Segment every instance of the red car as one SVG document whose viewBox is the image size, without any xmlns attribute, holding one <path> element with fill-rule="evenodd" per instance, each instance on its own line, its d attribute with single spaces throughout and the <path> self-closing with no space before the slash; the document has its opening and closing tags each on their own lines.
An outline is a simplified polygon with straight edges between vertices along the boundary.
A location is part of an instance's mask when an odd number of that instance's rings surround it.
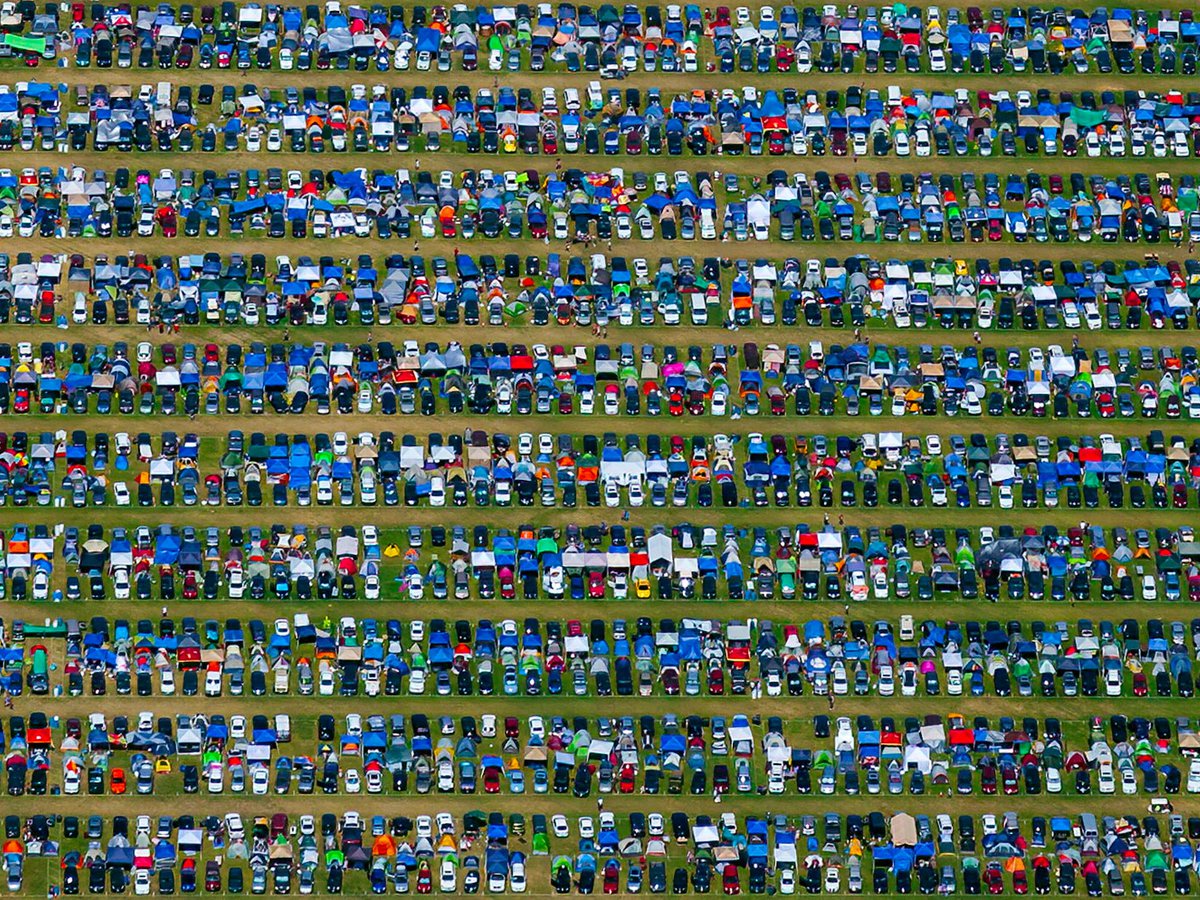
<svg viewBox="0 0 1200 900">
<path fill-rule="evenodd" d="M 483 776 L 483 780 L 485 793 L 492 794 L 496 794 L 500 792 L 501 776 L 501 771 L 499 767 L 495 766 L 489 766 L 484 769 Z"/>
<path fill-rule="evenodd" d="M 741 886 L 737 866 L 733 864 L 727 864 L 723 870 L 722 879 L 723 893 L 727 895 L 739 895 L 741 892 Z"/>
<path fill-rule="evenodd" d="M 615 860 L 610 860 L 605 866 L 603 872 L 603 894 L 612 895 L 617 893 L 619 889 L 620 879 L 619 877 L 620 869 L 619 863 Z"/>
<path fill-rule="evenodd" d="M 621 769 L 618 782 L 618 790 L 620 794 L 630 794 L 634 793 L 636 785 L 636 769 L 630 764 L 625 764 Z"/>
<path fill-rule="evenodd" d="M 994 895 L 1002 893 L 1004 889 L 1004 885 L 1001 872 L 998 867 L 990 866 L 983 872 L 983 877 L 989 893 Z"/>
<path fill-rule="evenodd" d="M 175 238 L 177 234 L 177 215 L 174 209 L 167 207 L 161 207 L 156 214 L 156 218 L 165 238 Z"/>
<path fill-rule="evenodd" d="M 1001 776 L 1002 790 L 1005 795 L 1016 795 L 1019 791 L 1019 787 L 1017 771 L 1013 766 L 1002 766 L 1000 772 Z"/>
<path fill-rule="evenodd" d="M 123 795 L 126 791 L 127 784 L 124 770 L 120 768 L 115 768 L 111 771 L 110 780 L 110 792 L 114 795 Z"/>
<path fill-rule="evenodd" d="M 431 870 L 428 862 L 423 859 L 417 874 L 416 890 L 418 894 L 430 894 L 432 891 L 432 879 Z"/>
<path fill-rule="evenodd" d="M 1135 697 L 1146 697 L 1148 693 L 1148 684 L 1146 676 L 1143 672 L 1136 672 L 1133 676 L 1133 682 L 1132 689 Z"/>
<path fill-rule="evenodd" d="M 1026 871 L 1023 869 L 1018 869 L 1012 873 L 1013 887 L 1013 893 L 1020 895 L 1025 895 L 1028 891 L 1028 884 Z"/>
<path fill-rule="evenodd" d="M 598 571 L 590 571 L 588 574 L 588 596 L 592 599 L 600 599 L 605 597 L 605 583 L 603 574 Z"/>
<path fill-rule="evenodd" d="M 500 595 L 502 599 L 510 600 L 515 598 L 516 594 L 515 587 L 515 581 L 512 570 L 506 567 L 500 569 L 499 574 Z"/>
<path fill-rule="evenodd" d="M 981 792 L 986 795 L 995 795 L 997 787 L 996 774 L 994 767 L 988 765 L 980 767 Z"/>
</svg>

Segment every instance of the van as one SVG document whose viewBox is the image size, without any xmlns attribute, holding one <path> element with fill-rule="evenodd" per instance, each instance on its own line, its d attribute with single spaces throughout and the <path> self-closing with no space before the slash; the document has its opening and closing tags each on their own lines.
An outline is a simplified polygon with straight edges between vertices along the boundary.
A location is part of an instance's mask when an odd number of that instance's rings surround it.
<svg viewBox="0 0 1200 900">
<path fill-rule="evenodd" d="M 1080 836 L 1085 840 L 1098 840 L 1098 829 L 1095 815 L 1091 813 L 1081 813 L 1079 817 L 1079 824 L 1078 828 Z"/>
</svg>

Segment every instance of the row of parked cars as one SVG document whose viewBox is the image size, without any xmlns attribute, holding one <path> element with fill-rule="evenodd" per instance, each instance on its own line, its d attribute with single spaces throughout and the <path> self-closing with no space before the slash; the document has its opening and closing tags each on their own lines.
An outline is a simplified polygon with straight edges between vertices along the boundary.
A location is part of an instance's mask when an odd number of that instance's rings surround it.
<svg viewBox="0 0 1200 900">
<path fill-rule="evenodd" d="M 847 329 L 878 319 L 900 328 L 1069 330 L 1191 328 L 1200 275 L 1194 259 L 1147 266 L 1144 261 L 1036 261 L 1032 259 L 887 259 L 861 255 L 838 259 L 703 257 L 658 258 L 591 255 L 456 254 L 452 257 L 394 254 L 378 260 L 368 254 L 347 258 L 255 254 L 184 254 L 179 256 L 48 254 L 0 254 L 0 323 L 51 324 L 63 318 L 74 324 L 152 325 L 154 318 L 189 325 L 291 326 L 404 325 L 497 326 L 512 322 L 538 326 L 783 326 Z M 266 170 L 268 184 L 283 176 L 278 170 Z M 118 168 L 115 179 L 127 182 L 130 173 Z M 258 183 L 263 174 L 251 169 L 246 176 Z M 815 184 L 823 192 L 821 172 Z"/>
<path fill-rule="evenodd" d="M 1086 602 L 1092 599 L 1171 602 L 1197 595 L 1197 547 L 1192 527 L 1133 529 L 984 526 L 979 531 L 907 526 L 756 528 L 680 523 L 675 525 L 551 526 L 420 528 L 385 533 L 373 526 L 233 526 L 226 533 L 216 526 L 65 527 L 56 534 L 47 526 L 16 524 L 4 535 L 4 592 L 14 601 L 131 599 L 380 599 L 386 577 L 407 600 L 518 599 L 795 599 L 851 603 L 892 598 Z"/>
<path fill-rule="evenodd" d="M 701 60 L 708 71 L 735 72 L 877 71 L 1070 74 L 1195 71 L 1187 20 L 1141 12 L 1053 14 L 997 7 L 985 13 L 977 8 L 876 10 L 853 7 L 720 7 L 702 14 L 699 5 L 573 7 L 497 7 L 449 12 L 372 7 L 372 11 L 268 6 L 266 14 L 254 3 L 243 9 L 188 6 L 136 22 L 98 6 L 90 18 L 76 8 L 64 23 L 59 13 L 10 17 L 18 33 L 28 26 L 32 40 L 20 47 L 30 65 L 62 54 L 79 67 L 263 69 L 298 70 L 460 70 L 597 72 L 610 76 L 620 72 L 698 72 Z M 69 28 L 75 44 L 52 38 Z"/>
<path fill-rule="evenodd" d="M 302 794 L 570 794 L 578 799 L 609 795 L 705 795 L 860 794 L 1055 795 L 1200 793 L 1200 739 L 1190 718 L 1093 717 L 1089 723 L 1049 720 L 928 715 L 903 720 L 817 716 L 810 725 L 771 716 L 628 716 L 590 721 L 585 717 L 497 717 L 358 714 L 318 716 L 314 732 L 288 715 L 193 714 L 169 717 L 143 712 L 133 722 L 122 715 L 109 724 L 102 713 L 53 721 L 42 713 L 9 717 L 5 763 L 8 794 L 145 795 L 182 789 L 184 793 L 275 795 Z M 565 819 L 555 818 L 554 838 L 566 838 Z"/>
<path fill-rule="evenodd" d="M 408 341 L 403 344 L 293 343 L 208 345 L 139 343 L 134 354 L 125 341 L 109 346 L 72 343 L 68 362 L 53 343 L 0 345 L 0 411 L 6 414 L 145 415 L 331 414 L 436 415 L 441 413 L 487 415 L 717 416 L 726 417 L 963 415 L 968 417 L 1193 418 L 1200 416 L 1200 389 L 1196 382 L 1197 355 L 1194 347 L 1089 352 L 1081 346 L 1015 349 L 921 345 L 913 354 L 904 346 L 810 342 L 808 346 L 750 343 L 686 347 L 624 344 L 567 347 L 499 341 L 471 344 Z"/>
<path fill-rule="evenodd" d="M 799 696 L 805 694 L 903 696 L 1172 696 L 1192 693 L 1197 624 L 1157 619 L 1121 622 L 1081 620 L 1073 630 L 1066 622 L 923 622 L 918 630 L 907 615 L 896 633 L 888 623 L 835 618 L 782 626 L 766 620 L 635 620 L 547 621 L 442 620 L 402 622 L 346 617 L 317 625 L 298 613 L 294 623 L 278 618 L 270 628 L 261 621 L 163 621 L 94 618 L 86 627 L 72 620 L 43 626 L 16 619 L 4 655 L 4 686 L 10 693 L 169 696 L 363 695 L 498 696 Z"/>
<path fill-rule="evenodd" d="M 1067 508 L 1096 507 L 1103 491 L 1116 500 L 1128 485 L 1135 508 L 1145 506 L 1147 491 L 1158 508 L 1189 506 L 1186 495 L 1197 460 L 1196 446 L 1154 430 L 1145 437 L 1118 439 L 1111 435 L 1050 438 L 1044 435 L 948 435 L 905 436 L 902 432 L 873 432 L 859 436 L 731 434 L 697 436 L 573 435 L 466 431 L 463 435 L 430 433 L 421 446 L 413 436 L 382 432 L 294 434 L 230 431 L 218 456 L 191 433 L 91 434 L 64 431 L 0 436 L 0 451 L 11 451 L 5 481 L 70 492 L 75 505 L 112 503 L 108 478 L 128 478 L 137 485 L 139 506 L 174 505 L 177 490 L 184 505 L 264 505 L 264 482 L 274 505 L 339 505 L 379 504 L 378 485 L 382 482 L 382 505 L 533 506 L 538 496 L 543 506 L 558 506 L 554 490 L 580 486 L 588 506 L 614 506 L 626 494 L 629 506 L 746 506 L 786 506 L 812 506 L 815 487 L 819 506 L 855 506 L 860 483 L 865 506 L 877 506 L 879 489 L 886 486 L 888 503 L 901 503 L 905 484 L 910 505 L 939 505 L 971 506 L 973 491 L 980 505 L 1011 508 L 1018 496 L 1023 507 L 1056 507 L 1062 490 Z M 128 486 L 115 504 L 130 505 Z M 1167 501 L 1182 487 L 1184 502 Z"/>
<path fill-rule="evenodd" d="M 836 174 L 837 189 L 815 196 L 810 174 L 775 171 L 746 185 L 735 174 L 720 180 L 710 172 L 627 172 L 622 168 L 541 173 L 452 172 L 428 173 L 358 168 L 325 176 L 324 170 L 288 170 L 286 191 L 281 177 L 244 185 L 240 170 L 201 183 L 194 170 L 141 172 L 135 183 L 108 182 L 108 172 L 77 167 L 59 177 L 47 169 L 0 173 L 14 197 L 0 212 L 0 236 L 59 238 L 243 237 L 284 239 L 397 238 L 580 240 L 707 241 L 902 242 L 1078 242 L 1179 243 L 1200 237 L 1200 219 L 1194 177 L 1182 175 L 1177 186 L 1169 174 L 1135 176 L 1147 189 L 1135 191 L 1130 177 L 1041 176 L 903 174 L 882 176 Z M 236 149 L 238 134 L 226 133 Z M 723 203 L 715 191 L 724 186 Z"/>
<path fill-rule="evenodd" d="M 687 155 L 831 157 L 894 155 L 902 159 L 941 156 L 1188 158 L 1196 153 L 1190 119 L 1200 107 L 1200 94 L 1173 88 L 1165 91 L 935 90 L 854 86 L 823 91 L 793 87 L 762 90 L 753 85 L 672 92 L 669 88 L 605 87 L 597 80 L 581 88 L 530 87 L 446 85 L 404 87 L 380 82 L 273 88 L 246 82 L 173 87 L 169 82 L 143 83 L 134 95 L 131 86 L 77 85 L 74 105 L 91 109 L 93 121 L 72 114 L 70 105 L 35 81 L 17 89 L 17 100 L 36 104 L 40 119 L 24 120 L 18 136 L 22 149 L 106 150 L 174 152 L 326 153 L 455 152 L 473 154 Z M 0 131 L 0 142 L 17 143 L 16 128 Z"/>
<path fill-rule="evenodd" d="M 985 527 L 976 537 L 969 529 L 808 526 L 768 528 L 681 524 L 552 526 L 436 527 L 383 533 L 377 528 L 283 526 L 221 528 L 165 525 L 115 529 L 16 525 L 9 535 L 6 574 L 14 599 L 46 599 L 67 575 L 66 597 L 105 596 L 109 577 L 118 599 L 150 598 L 155 574 L 164 598 L 175 599 L 184 575 L 183 598 L 290 596 L 379 596 L 385 569 L 412 599 L 457 597 L 598 598 L 717 596 L 850 599 L 933 598 L 939 591 L 997 598 L 1004 588 L 1014 598 L 1086 599 L 1097 586 L 1104 598 L 1177 599 L 1193 589 L 1195 554 L 1191 529 L 1059 528 Z M 865 439 L 858 464 L 889 485 L 904 479 L 911 506 L 921 506 L 926 484 L 945 507 L 946 476 L 965 479 L 978 493 L 995 478 L 1014 480 L 1009 454 L 1030 456 L 1020 466 L 1037 471 L 1047 498 L 1064 479 L 1067 505 L 1094 508 L 1105 493 L 1111 502 L 1124 490 L 1123 479 L 1158 496 L 1168 462 L 1151 434 L 1149 453 L 1131 439 L 1126 462 L 1115 438 L 1076 446 L 1063 438 L 1053 454 L 1048 442 L 998 441 L 993 457 L 984 438 L 951 438 L 945 477 L 937 473 L 941 436 L 905 442 L 899 433 L 884 433 L 881 444 Z M 431 497 L 437 482 L 412 474 L 454 446 L 467 450 L 476 506 L 509 506 L 509 477 L 516 477 L 518 509 L 533 477 L 511 476 L 504 463 L 513 449 L 508 436 L 473 432 L 465 445 L 430 438 L 430 458 L 415 442 L 396 448 L 389 434 L 362 433 L 355 439 L 360 491 L 376 461 L 386 475 L 404 469 L 405 505 L 417 505 L 419 483 Z M 608 461 L 593 451 L 587 439 L 572 466 L 573 443 L 558 442 L 558 477 L 578 480 L 587 499 L 638 493 L 633 477 L 675 463 L 679 480 L 709 486 L 699 469 L 709 463 L 706 441 L 677 439 L 669 457 L 646 459 L 634 447 L 622 456 L 612 435 Z M 354 464 L 320 439 L 267 442 L 233 433 L 223 456 L 228 468 L 246 467 L 275 483 L 275 506 L 287 505 L 289 487 L 311 497 L 304 482 L 324 458 L 341 465 L 340 505 L 354 505 Z M 32 444 L 19 432 L 0 455 L 16 503 L 50 503 L 48 475 L 58 444 L 50 437 Z M 158 456 L 148 436 L 137 437 L 150 468 L 138 475 L 140 504 L 154 501 L 148 483 L 159 481 L 158 497 L 173 496 L 172 477 L 199 454 L 199 440 L 167 433 Z M 833 506 L 833 482 L 849 478 L 857 445 L 846 437 L 832 445 L 821 437 L 798 439 L 794 450 L 814 471 L 821 507 Z M 772 455 L 764 438 L 752 433 L 748 460 L 756 506 L 786 506 L 791 474 L 769 475 Z M 81 441 L 72 444 L 71 488 L 86 480 L 87 453 Z M 787 462 L 787 442 L 773 439 L 778 470 Z M 451 470 L 453 488 L 466 506 L 466 480 Z M 716 435 L 717 458 L 735 444 L 727 435 Z M 841 504 L 854 500 L 854 481 L 844 480 Z M 130 457 L 119 451 L 113 471 L 119 475 Z M 1001 509 L 1016 494 L 1001 482 Z M 128 437 L 116 436 L 113 446 L 133 446 Z M 520 474 L 535 464 L 511 461 Z M 555 447 L 550 435 L 541 435 L 542 446 Z M 108 453 L 107 442 L 96 442 L 101 457 Z M 68 566 L 55 573 L 59 553 Z M 97 485 L 108 475 L 97 466 Z"/>
<path fill-rule="evenodd" d="M 29 67 L 58 57 L 79 68 L 208 69 L 403 71 L 541 71 L 594 72 L 609 76 L 640 71 L 680 73 L 712 72 L 882 72 L 1086 74 L 1090 72 L 1194 74 L 1196 63 L 1188 20 L 1171 12 L 1101 10 L 1093 13 L 996 8 L 888 8 L 767 6 L 705 9 L 696 4 L 583 6 L 542 4 L 448 10 L 375 5 L 370 8 L 231 4 L 175 7 L 133 18 L 122 9 L 93 3 L 90 11 L 76 2 L 67 10 L 45 11 L 16 3 L 6 26 L 23 39 L 7 48 L 8 55 L 23 57 Z"/>
<path fill-rule="evenodd" d="M 506 434 L 469 430 L 464 435 L 431 433 L 421 447 L 413 436 L 382 432 L 294 434 L 230 431 L 218 456 L 195 435 L 62 432 L 0 434 L 0 502 L 16 505 L 126 506 L 337 506 L 618 507 L 856 507 L 897 506 L 1097 509 L 1101 506 L 1143 508 L 1189 508 L 1200 451 L 1177 435 L 1168 440 L 1159 432 L 1123 440 L 1107 434 L 1053 440 L 1043 435 L 950 435 L 944 447 L 941 434 L 904 437 L 903 432 L 874 432 L 860 436 L 721 434 L 711 436 L 601 435 Z"/>
<path fill-rule="evenodd" d="M 373 893 L 525 893 L 547 876 L 554 893 L 810 893 L 1026 894 L 1107 895 L 1191 894 L 1194 853 L 1200 820 L 1156 809 L 1115 814 L 1034 815 L 1027 823 L 1011 812 L 976 815 L 891 813 L 740 816 L 734 813 L 634 812 L 627 819 L 608 812 L 571 819 L 557 815 L 473 811 L 460 818 L 448 812 L 394 817 L 358 813 L 224 815 L 126 816 L 5 817 L 6 865 L 10 890 L 22 889 L 25 862 L 61 856 L 64 893 L 115 893 L 214 893 L 349 893 L 365 880 Z M 578 846 L 551 855 L 550 835 L 566 837 L 575 824 Z"/>
</svg>

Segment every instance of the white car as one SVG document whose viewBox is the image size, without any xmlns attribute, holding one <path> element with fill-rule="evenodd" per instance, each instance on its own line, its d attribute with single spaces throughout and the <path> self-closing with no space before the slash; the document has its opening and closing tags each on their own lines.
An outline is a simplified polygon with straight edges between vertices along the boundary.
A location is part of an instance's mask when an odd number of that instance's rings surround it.
<svg viewBox="0 0 1200 900">
<path fill-rule="evenodd" d="M 457 866 L 456 861 L 449 858 L 444 858 L 440 864 L 439 877 L 439 891 L 442 893 L 454 893 L 457 888 Z"/>
<path fill-rule="evenodd" d="M 253 795 L 263 796 L 269 792 L 270 782 L 268 769 L 264 766 L 254 766 L 251 776 L 251 787 Z"/>
<path fill-rule="evenodd" d="M 893 695 L 895 691 L 895 683 L 893 666 L 885 664 L 880 666 L 877 681 L 877 689 L 880 696 L 889 697 Z"/>
<path fill-rule="evenodd" d="M 224 773 L 221 763 L 215 762 L 209 765 L 206 779 L 208 792 L 214 794 L 222 793 L 224 789 Z"/>
<path fill-rule="evenodd" d="M 1152 575 L 1144 575 L 1142 578 L 1142 599 L 1148 601 L 1153 601 L 1158 599 L 1158 593 L 1156 577 Z"/>
<path fill-rule="evenodd" d="M 1133 771 L 1129 768 L 1121 769 L 1121 789 L 1123 794 L 1128 795 L 1133 795 L 1138 793 L 1138 783 Z"/>
<path fill-rule="evenodd" d="M 1060 771 L 1055 767 L 1048 767 L 1045 773 L 1045 784 L 1047 793 L 1060 794 L 1063 786 Z"/>
<path fill-rule="evenodd" d="M 509 880 L 509 885 L 511 890 L 516 893 L 525 893 L 527 885 L 525 865 L 522 860 L 514 860 L 511 865 Z"/>
<path fill-rule="evenodd" d="M 1186 787 L 1188 793 L 1200 793 L 1200 759 L 1193 759 L 1190 764 L 1188 772 Z"/>
</svg>

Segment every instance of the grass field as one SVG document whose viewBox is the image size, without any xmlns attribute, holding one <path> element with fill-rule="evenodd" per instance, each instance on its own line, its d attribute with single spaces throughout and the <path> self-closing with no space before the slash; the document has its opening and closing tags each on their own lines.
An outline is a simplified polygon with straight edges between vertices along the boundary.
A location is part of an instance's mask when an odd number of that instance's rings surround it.
<svg viewBox="0 0 1200 900">
<path fill-rule="evenodd" d="M 110 680 L 105 696 L 21 695 L 9 714 L 26 717 L 41 711 L 61 722 L 95 712 L 134 718 L 143 710 L 161 716 L 197 713 L 252 716 L 286 711 L 292 718 L 294 739 L 278 753 L 317 755 L 316 717 L 328 713 L 340 719 L 348 713 L 448 716 L 588 717 L 633 715 L 727 717 L 743 714 L 755 717 L 756 739 L 769 716 L 781 716 L 793 747 L 832 748 L 831 738 L 813 738 L 813 719 L 820 715 L 903 719 L 931 715 L 987 716 L 994 725 L 1003 716 L 1057 717 L 1062 723 L 1068 749 L 1086 749 L 1093 718 L 1115 715 L 1196 719 L 1195 698 L 1133 696 L 1128 684 L 1122 697 L 1023 697 L 918 696 L 840 696 L 831 712 L 827 699 L 807 691 L 801 696 L 665 696 L 658 687 L 648 696 L 621 697 L 577 696 L 566 690 L 560 696 L 438 696 L 428 689 L 424 695 L 329 697 L 299 695 L 294 679 L 287 695 L 231 696 L 118 696 Z M 841 408 L 831 417 L 764 416 L 731 421 L 708 417 L 584 416 L 452 416 L 444 411 L 434 417 L 384 417 L 380 415 L 228 416 L 175 417 L 43 415 L 13 416 L 0 423 L 0 430 L 36 432 L 81 429 L 91 433 L 127 431 L 194 433 L 201 437 L 201 472 L 215 472 L 229 429 L 297 434 L 391 430 L 423 441 L 432 433 L 447 434 L 476 429 L 513 435 L 522 432 L 679 435 L 762 432 L 790 437 L 820 433 L 831 436 L 898 430 L 908 435 L 999 434 L 1059 437 L 1107 434 L 1144 439 L 1152 427 L 1189 442 L 1200 435 L 1200 422 L 1187 419 L 1064 419 L 849 416 Z M 25 166 L 80 166 L 112 172 L 119 167 L 155 171 L 162 167 L 222 171 L 273 167 L 302 170 L 358 167 L 413 170 L 418 159 L 424 172 L 472 168 L 553 170 L 556 163 L 586 170 L 620 167 L 625 171 L 732 172 L 747 180 L 780 169 L 786 172 L 885 172 L 960 176 L 964 173 L 1067 174 L 1073 171 L 1109 177 L 1166 171 L 1173 179 L 1196 174 L 1195 158 L 1071 159 L 1021 155 L 1014 157 L 849 158 L 780 156 L 618 156 L 575 154 L 554 158 L 519 154 L 403 153 L 251 154 L 245 151 L 187 154 L 96 152 L 57 155 L 17 150 L 8 153 L 0 164 L 17 172 Z M 525 816 L 564 814 L 571 820 L 571 838 L 551 841 L 549 855 L 529 859 L 529 895 L 549 896 L 549 861 L 556 855 L 577 849 L 577 818 L 597 814 L 596 794 L 582 799 L 568 793 L 483 794 L 435 793 L 328 794 L 256 796 L 231 792 L 183 794 L 177 759 L 171 773 L 160 776 L 151 795 L 102 795 L 5 796 L 1 814 L 25 817 L 40 813 L 58 816 L 104 816 L 106 840 L 113 816 L 193 816 L 197 819 L 236 810 L 248 819 L 284 811 L 295 825 L 300 815 L 357 811 L 365 817 L 419 816 L 448 811 L 458 817 L 477 809 Z M 764 600 L 753 603 L 722 598 L 710 601 L 614 600 L 413 601 L 402 598 L 394 579 L 402 570 L 403 560 L 385 558 L 382 570 L 383 597 L 380 601 L 342 600 L 328 602 L 218 599 L 210 602 L 170 601 L 170 617 L 194 616 L 198 620 L 230 618 L 272 620 L 304 611 L 315 621 L 347 615 L 378 620 L 482 619 L 603 620 L 700 616 L 723 620 L 755 618 L 782 625 L 844 614 L 842 603 Z M 380 543 L 406 545 L 406 529 L 412 525 L 506 528 L 617 523 L 622 508 L 480 507 L 471 503 L 461 508 L 329 506 L 298 507 L 294 502 L 287 506 L 233 507 L 72 508 L 0 506 L 0 529 L 6 533 L 17 524 L 126 526 L 167 524 L 219 528 L 282 525 L 374 525 L 381 530 Z M 951 794 L 946 788 L 927 789 L 923 795 L 889 793 L 846 795 L 840 778 L 834 795 L 812 794 L 759 795 L 756 788 L 765 785 L 761 758 L 755 757 L 753 793 L 732 792 L 715 805 L 709 791 L 692 796 L 685 779 L 681 794 L 604 794 L 604 809 L 615 814 L 625 835 L 629 814 L 683 811 L 690 815 L 789 816 L 795 821 L 832 812 L 848 815 L 880 810 L 887 815 L 899 810 L 931 816 L 1015 812 L 1026 830 L 1033 816 L 1093 814 L 1144 816 L 1150 799 L 1147 794 L 1077 795 L 1069 778 L 1062 794 L 984 796 L 978 788 L 970 795 Z M 1140 260 L 1151 249 L 1167 260 L 1187 260 L 1189 250 L 1164 243 L 1152 248 L 1140 243 L 1099 244 L 1018 244 L 1009 240 L 982 244 L 921 243 L 785 242 L 775 237 L 765 242 L 668 241 L 614 241 L 611 255 L 644 256 L 652 263 L 661 256 L 726 256 L 736 258 L 837 258 L 862 252 L 876 258 L 931 259 L 937 257 L 997 260 L 1007 258 L 1064 261 Z M 73 111 L 75 85 L 152 85 L 168 77 L 175 86 L 224 85 L 269 87 L 274 93 L 292 87 L 385 83 L 389 86 L 465 85 L 473 92 L 495 85 L 537 90 L 544 86 L 585 88 L 593 76 L 559 71 L 502 73 L 480 72 L 258 72 L 138 69 L 23 68 L 7 62 L 0 65 L 0 77 L 10 83 L 30 79 L 58 81 L 67 86 L 63 107 Z M 666 98 L 698 88 L 739 90 L 749 84 L 761 90 L 844 90 L 853 83 L 884 91 L 892 83 L 907 91 L 976 90 L 1157 91 L 1190 86 L 1184 76 L 1070 74 L 1050 81 L 1048 76 L 1006 74 L 1001 76 L 909 74 L 793 75 L 738 73 L 723 75 L 702 72 L 692 75 L 641 72 L 602 85 L 646 91 L 657 86 Z M 449 256 L 456 247 L 469 254 L 580 254 L 556 240 L 549 245 L 525 240 L 466 241 L 437 238 L 401 241 L 396 239 L 276 240 L 250 235 L 234 240 L 225 230 L 219 238 L 141 238 L 68 241 L 37 238 L 7 240 L 0 250 L 14 257 L 18 253 L 146 254 L 151 257 L 204 252 L 278 254 L 347 257 L 370 253 L 378 262 L 391 253 Z M 1105 527 L 1145 528 L 1195 526 L 1198 509 L 1110 509 L 1104 501 L 1096 509 L 1028 509 L 907 507 L 843 508 L 836 502 L 827 512 L 861 529 L 894 525 L 969 529 L 1006 524 L 1016 529 L 1054 525 L 1063 531 L 1083 520 Z M 850 618 L 895 621 L 905 613 L 917 620 L 1053 622 L 1145 620 L 1183 621 L 1188 629 L 1197 608 L 1186 602 L 1038 603 L 947 600 L 939 597 L 928 603 L 872 599 L 851 608 Z M 470 344 L 497 341 L 592 347 L 602 342 L 585 328 L 521 325 L 506 328 L 433 326 L 408 328 L 397 326 L 299 327 L 289 330 L 292 342 L 432 341 Z M 167 338 L 135 326 L 7 327 L 0 329 L 0 341 L 81 341 L 88 344 L 142 341 L 227 345 L 282 341 L 282 328 L 199 325 Z M 757 324 L 734 335 L 717 327 L 614 327 L 606 343 L 654 344 L 682 349 L 695 344 L 705 351 L 717 342 L 799 343 L 815 340 L 846 345 L 853 339 L 852 329 L 767 326 Z M 741 529 L 793 527 L 802 522 L 819 529 L 826 509 L 811 508 L 646 508 L 630 509 L 630 526 L 672 525 L 681 522 L 718 527 L 729 524 Z M 1086 350 L 1189 345 L 1196 342 L 1194 331 L 1100 331 L 1079 333 L 1045 329 L 988 332 L 982 339 L 1003 354 L 1004 349 L 1067 345 L 1076 335 Z M 59 618 L 157 620 L 163 600 L 156 597 L 145 601 L 36 603 L 0 602 L 0 613 L 7 625 L 19 619 L 32 624 Z M 875 344 L 903 345 L 912 349 L 924 344 L 966 347 L 971 343 L 971 330 L 904 330 L 871 318 L 862 333 Z M 40 897 L 62 880 L 58 859 L 28 858 L 21 896 Z M 63 686 L 64 641 L 49 640 L 52 685 Z M 1182 792 L 1172 798 L 1177 814 L 1200 817 L 1199 795 Z M 345 894 L 364 895 L 371 891 L 365 874 L 355 872 L 346 877 Z M 669 843 L 668 870 L 687 864 L 687 846 Z M 57 750 L 52 754 L 50 786 L 61 785 L 61 757 Z M 82 837 L 62 841 L 62 851 L 87 852 L 88 841 Z M 1175 748 L 1154 762 L 1171 762 L 1187 773 L 1187 763 Z M 205 862 L 221 853 L 207 843 L 198 859 L 201 881 Z M 128 752 L 120 751 L 104 763 L 109 767 L 129 765 Z M 53 583 L 61 586 L 69 572 L 66 563 L 57 562 Z M 1160 9 L 1191 10 L 1183 0 L 1163 0 Z M 219 106 L 200 109 L 202 121 L 216 120 Z M 733 757 L 709 757 L 708 772 L 718 763 L 733 764 Z M 513 844 L 516 849 L 530 850 L 530 834 Z M 316 894 L 324 893 L 324 871 L 318 870 Z M 421 563 L 428 566 L 432 552 L 428 545 L 422 549 Z M 485 740 L 481 752 L 499 749 L 497 741 Z"/>
</svg>

